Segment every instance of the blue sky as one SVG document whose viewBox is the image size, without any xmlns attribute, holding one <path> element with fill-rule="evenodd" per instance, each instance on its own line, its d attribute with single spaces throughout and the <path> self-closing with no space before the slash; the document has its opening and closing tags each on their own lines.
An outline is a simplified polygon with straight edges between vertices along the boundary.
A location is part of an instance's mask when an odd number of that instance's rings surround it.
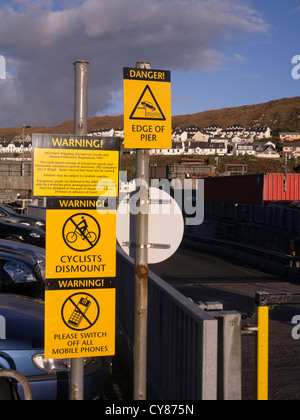
<svg viewBox="0 0 300 420">
<path fill-rule="evenodd" d="M 102 115 L 119 115 L 123 113 L 122 68 L 136 65 L 136 61 L 147 60 L 151 62 L 152 68 L 172 70 L 172 115 L 196 113 L 207 110 L 260 103 L 282 98 L 300 96 L 300 80 L 294 80 L 291 75 L 293 57 L 300 54 L 300 0 L 112 0 L 2 0 L 0 4 L 0 54 L 6 58 L 7 78 L 0 81 L 0 127 L 19 126 L 23 124 L 47 126 L 56 125 L 73 118 L 73 62 L 78 59 L 89 60 L 89 116 Z"/>
<path fill-rule="evenodd" d="M 259 13 L 268 25 L 266 33 L 254 35 L 246 39 L 235 39 L 223 52 L 227 56 L 222 69 L 205 73 L 179 74 L 175 71 L 173 77 L 174 87 L 173 91 L 174 97 L 178 94 L 186 100 L 185 113 L 190 113 L 219 108 L 255 104 L 281 98 L 300 96 L 300 81 L 294 80 L 291 76 L 291 71 L 293 67 L 291 63 L 292 57 L 300 54 L 300 1 L 291 0 L 285 1 L 258 0 L 249 2 Z M 182 105 L 174 101 L 173 106 L 173 115 L 182 114 Z M 231 58 L 236 55 L 236 60 Z"/>
</svg>

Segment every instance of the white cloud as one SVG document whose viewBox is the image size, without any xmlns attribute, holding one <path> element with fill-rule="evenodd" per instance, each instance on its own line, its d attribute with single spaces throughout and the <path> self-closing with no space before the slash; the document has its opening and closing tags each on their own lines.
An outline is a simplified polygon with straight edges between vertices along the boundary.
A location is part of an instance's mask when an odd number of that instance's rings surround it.
<svg viewBox="0 0 300 420">
<path fill-rule="evenodd" d="M 256 11 L 248 7 L 240 0 L 95 0 L 54 2 L 49 0 L 37 1 L 14 0 L 6 3 L 0 10 L 0 54 L 13 61 L 18 70 L 13 84 L 0 82 L 1 107 L 0 118 L 0 126 L 21 125 L 25 120 L 30 124 L 52 125 L 73 118 L 73 62 L 78 59 L 84 59 L 90 61 L 89 80 L 89 116 L 111 108 L 114 93 L 122 88 L 122 67 L 134 66 L 137 61 L 146 59 L 151 62 L 153 67 L 187 72 L 192 71 L 205 72 L 222 69 L 225 58 L 224 48 L 236 40 L 267 31 L 267 26 Z M 6 100 L 15 105 L 6 106 Z"/>
<path fill-rule="evenodd" d="M 234 61 L 241 62 L 247 61 L 247 59 L 241 55 L 239 54 L 235 54 L 234 59 Z"/>
</svg>

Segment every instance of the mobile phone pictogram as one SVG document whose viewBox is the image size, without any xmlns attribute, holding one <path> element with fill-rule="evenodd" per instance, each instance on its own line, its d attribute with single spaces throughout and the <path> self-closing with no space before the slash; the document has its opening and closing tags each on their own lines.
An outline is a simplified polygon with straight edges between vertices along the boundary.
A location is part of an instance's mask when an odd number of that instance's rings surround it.
<svg viewBox="0 0 300 420">
<path fill-rule="evenodd" d="M 91 302 L 89 299 L 85 298 L 81 298 L 77 306 L 74 310 L 69 320 L 68 319 L 68 324 L 75 327 L 79 327 L 82 320 L 84 316 L 87 312 L 91 304 Z"/>
</svg>

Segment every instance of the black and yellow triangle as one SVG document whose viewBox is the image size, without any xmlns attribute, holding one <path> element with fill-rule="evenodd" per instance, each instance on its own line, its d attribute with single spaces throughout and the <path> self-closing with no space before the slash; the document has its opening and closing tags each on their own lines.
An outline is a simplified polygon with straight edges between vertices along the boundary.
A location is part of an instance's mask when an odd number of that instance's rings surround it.
<svg viewBox="0 0 300 420">
<path fill-rule="evenodd" d="M 146 120 L 161 121 L 165 121 L 166 118 L 157 101 L 149 85 L 146 86 L 141 95 L 134 109 L 129 118 L 129 119 L 134 120 Z"/>
</svg>

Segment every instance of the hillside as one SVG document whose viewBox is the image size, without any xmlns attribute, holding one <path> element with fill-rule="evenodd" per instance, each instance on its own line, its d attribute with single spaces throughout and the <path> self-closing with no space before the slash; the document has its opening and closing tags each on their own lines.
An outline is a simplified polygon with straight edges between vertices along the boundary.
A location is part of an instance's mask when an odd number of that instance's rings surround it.
<svg viewBox="0 0 300 420">
<path fill-rule="evenodd" d="M 201 128 L 214 124 L 218 125 L 224 129 L 234 124 L 238 124 L 244 127 L 261 127 L 268 126 L 273 130 L 296 131 L 300 131 L 300 97 L 296 97 L 277 100 L 255 105 L 251 105 L 232 108 L 226 108 L 218 110 L 207 111 L 191 115 L 178 116 L 173 118 L 173 126 L 184 128 L 191 125 L 196 125 Z"/>
<path fill-rule="evenodd" d="M 210 125 L 215 124 L 223 128 L 226 128 L 231 125 L 236 124 L 246 127 L 259 127 L 270 126 L 273 130 L 294 131 L 300 131 L 300 96 L 293 98 L 288 98 L 271 101 L 267 103 L 207 111 L 189 115 L 173 116 L 172 121 L 173 128 L 179 127 L 184 128 L 192 125 L 196 125 L 200 128 L 204 128 Z M 110 128 L 118 129 L 117 128 L 123 127 L 123 116 L 105 116 L 89 118 L 88 123 L 88 130 L 91 131 Z M 65 134 L 73 132 L 73 121 L 69 120 L 55 127 L 33 127 L 25 130 L 27 134 L 38 133 L 42 133 Z M 0 138 L 13 138 L 14 136 L 22 134 L 22 127 L 14 128 L 0 128 Z"/>
</svg>

